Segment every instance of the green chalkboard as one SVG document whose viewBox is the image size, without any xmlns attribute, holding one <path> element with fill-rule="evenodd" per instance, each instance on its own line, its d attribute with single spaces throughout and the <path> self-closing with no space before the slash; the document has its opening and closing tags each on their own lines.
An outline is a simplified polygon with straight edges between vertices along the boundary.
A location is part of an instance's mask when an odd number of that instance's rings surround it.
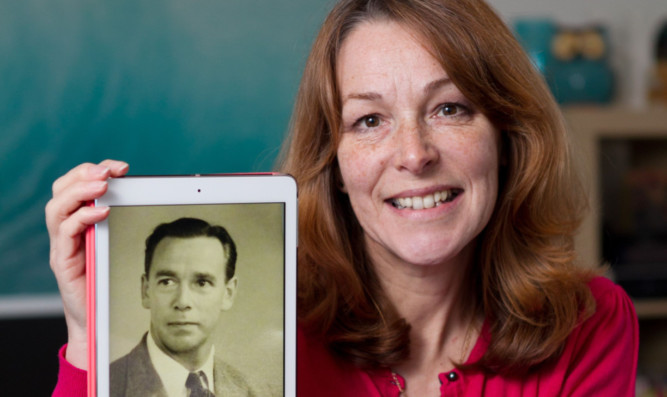
<svg viewBox="0 0 667 397">
<path fill-rule="evenodd" d="M 331 2 L 326 0 L 192 0 L 0 0 L 0 297 L 58 292 L 48 264 L 48 240 L 44 222 L 44 207 L 50 196 L 52 181 L 80 162 L 116 158 L 130 162 L 132 174 L 183 174 L 270 170 L 286 132 L 293 100 L 308 50 Z"/>
</svg>

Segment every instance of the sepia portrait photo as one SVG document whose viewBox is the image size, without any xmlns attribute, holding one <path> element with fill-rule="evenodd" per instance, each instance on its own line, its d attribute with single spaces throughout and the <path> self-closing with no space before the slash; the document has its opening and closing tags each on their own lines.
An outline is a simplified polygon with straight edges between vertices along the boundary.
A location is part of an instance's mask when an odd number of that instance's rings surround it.
<svg viewBox="0 0 667 397">
<path fill-rule="evenodd" d="M 266 396 L 282 396 L 284 384 L 284 262 L 284 204 L 246 204 L 147 206 L 113 206 L 109 218 L 109 364 L 110 396 Z"/>
</svg>

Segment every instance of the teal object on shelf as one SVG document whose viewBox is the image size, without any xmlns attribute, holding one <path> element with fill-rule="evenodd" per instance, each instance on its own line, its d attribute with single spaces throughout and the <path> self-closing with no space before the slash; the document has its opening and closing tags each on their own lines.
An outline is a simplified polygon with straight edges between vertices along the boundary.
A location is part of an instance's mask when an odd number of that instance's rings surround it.
<svg viewBox="0 0 667 397">
<path fill-rule="evenodd" d="M 549 66 L 553 61 L 550 49 L 551 43 L 556 30 L 555 24 L 549 19 L 520 19 L 514 22 L 515 35 L 533 62 L 535 66 L 542 74 L 546 75 Z"/>
<path fill-rule="evenodd" d="M 549 68 L 550 76 L 549 83 L 558 103 L 607 103 L 611 101 L 614 91 L 614 78 L 612 70 L 608 63 L 609 47 L 606 28 L 595 25 L 576 29 L 560 28 L 552 42 L 553 61 Z"/>
<path fill-rule="evenodd" d="M 551 69 L 551 79 L 549 79 L 550 87 L 557 101 L 562 104 L 569 103 L 607 103 L 611 101 L 613 94 L 613 87 L 614 81 L 611 69 L 604 63 L 597 61 L 593 61 L 581 59 L 569 62 L 558 62 Z"/>
<path fill-rule="evenodd" d="M 614 93 L 614 75 L 608 63 L 608 43 L 606 31 L 603 27 L 594 25 L 580 28 L 569 28 L 557 26 L 552 20 L 540 18 L 517 19 L 513 25 L 516 37 L 546 81 L 557 101 L 562 104 L 579 103 L 606 103 L 611 101 Z"/>
</svg>

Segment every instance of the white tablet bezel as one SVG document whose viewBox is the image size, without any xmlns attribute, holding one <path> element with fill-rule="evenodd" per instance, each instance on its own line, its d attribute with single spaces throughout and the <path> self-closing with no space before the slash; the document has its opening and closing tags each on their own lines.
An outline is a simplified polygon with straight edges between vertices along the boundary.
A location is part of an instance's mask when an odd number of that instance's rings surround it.
<svg viewBox="0 0 667 397">
<path fill-rule="evenodd" d="M 284 396 L 296 396 L 296 258 L 297 236 L 297 188 L 294 179 L 287 175 L 278 174 L 236 175 L 211 175 L 152 177 L 126 177 L 109 180 L 109 187 L 107 193 L 95 202 L 95 206 L 160 206 L 183 205 L 238 204 L 282 203 L 284 207 L 284 328 L 283 341 L 284 345 L 283 374 Z M 109 226 L 106 220 L 95 225 L 95 281 L 94 285 L 95 329 L 94 342 L 95 346 L 92 366 L 95 370 L 95 391 L 99 397 L 107 397 L 109 393 L 109 331 L 110 327 L 109 318 Z"/>
</svg>

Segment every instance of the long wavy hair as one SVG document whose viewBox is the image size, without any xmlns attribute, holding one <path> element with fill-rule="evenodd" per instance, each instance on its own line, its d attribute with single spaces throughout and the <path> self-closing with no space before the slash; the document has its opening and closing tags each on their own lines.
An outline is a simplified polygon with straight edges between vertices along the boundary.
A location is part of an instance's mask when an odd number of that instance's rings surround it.
<svg viewBox="0 0 667 397">
<path fill-rule="evenodd" d="M 299 216 L 298 297 L 299 321 L 307 330 L 321 336 L 333 353 L 364 368 L 392 367 L 409 356 L 409 325 L 400 317 L 382 289 L 364 247 L 363 232 L 345 194 L 341 193 L 336 151 L 341 137 L 341 106 L 336 70 L 338 51 L 350 31 L 363 22 L 388 21 L 397 22 L 419 36 L 461 92 L 501 131 L 503 151 L 498 199 L 491 220 L 478 238 L 478 252 L 470 281 L 477 309 L 490 323 L 491 343 L 478 365 L 489 371 L 518 374 L 532 369 L 558 356 L 570 331 L 594 311 L 594 302 L 586 283 L 595 272 L 576 265 L 573 238 L 587 203 L 572 169 L 565 125 L 558 107 L 543 80 L 506 26 L 488 5 L 478 0 L 342 0 L 332 9 L 315 40 L 302 77 L 291 122 L 290 134 L 281 154 L 279 170 L 294 175 L 299 187 Z"/>
</svg>

